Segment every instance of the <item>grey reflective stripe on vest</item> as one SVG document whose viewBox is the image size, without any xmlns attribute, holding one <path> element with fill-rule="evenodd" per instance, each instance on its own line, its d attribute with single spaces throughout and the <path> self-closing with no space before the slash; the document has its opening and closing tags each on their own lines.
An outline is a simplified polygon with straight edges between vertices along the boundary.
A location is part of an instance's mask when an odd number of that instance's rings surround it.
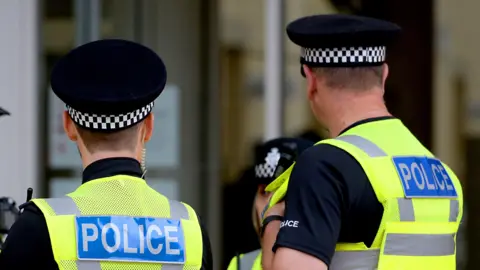
<svg viewBox="0 0 480 270">
<path fill-rule="evenodd" d="M 81 213 L 75 202 L 71 197 L 66 196 L 61 198 L 54 198 L 44 199 L 54 212 L 57 216 L 64 215 L 70 215 L 81 216 Z M 173 200 L 169 200 L 170 210 L 170 219 L 189 219 L 189 213 L 187 207 L 183 203 Z M 76 260 L 77 270 L 101 270 L 100 261 L 94 261 Z M 160 268 L 163 270 L 182 270 L 184 265 L 182 264 L 165 264 Z"/>
<path fill-rule="evenodd" d="M 379 256 L 379 250 L 364 250 L 360 251 L 347 251 L 335 252 L 328 270 L 351 270 L 355 269 L 370 270 L 376 269 L 378 264 Z"/>
<path fill-rule="evenodd" d="M 454 199 L 453 198 L 450 202 L 450 210 L 449 221 L 452 222 L 456 222 L 459 214 L 459 201 Z"/>
<path fill-rule="evenodd" d="M 346 142 L 351 144 L 355 146 L 365 152 L 368 156 L 373 157 L 378 157 L 387 156 L 387 154 L 379 147 L 374 143 L 360 136 L 354 135 L 344 135 L 336 138 L 334 139 Z"/>
<path fill-rule="evenodd" d="M 77 269 L 80 270 L 102 270 L 101 267 L 100 263 L 97 261 L 76 260 Z"/>
<path fill-rule="evenodd" d="M 384 249 L 384 255 L 405 256 L 440 256 L 453 255 L 455 252 L 455 247 L 454 234 L 397 234 L 389 233 L 386 237 L 386 241 Z M 379 250 L 363 250 L 361 251 L 340 251 L 335 253 L 329 268 L 331 270 L 344 270 L 359 269 L 372 270 L 377 268 L 379 257 Z"/>
<path fill-rule="evenodd" d="M 398 198 L 398 202 L 399 212 L 400 221 L 415 221 L 415 216 L 414 211 L 413 202 L 411 199 L 403 198 Z"/>
<path fill-rule="evenodd" d="M 390 233 L 386 235 L 386 241 L 384 249 L 384 254 L 387 255 L 412 256 L 440 256 L 453 255 L 455 252 L 455 245 L 454 234 L 402 234 Z"/>
<path fill-rule="evenodd" d="M 259 248 L 258 250 L 252 251 L 248 253 L 247 253 L 240 257 L 240 269 L 237 270 L 252 270 L 256 259 L 260 253 L 261 251 Z"/>
<path fill-rule="evenodd" d="M 74 215 L 78 216 L 82 214 L 81 213 L 77 206 L 75 202 L 71 197 L 65 196 L 66 197 L 59 198 L 55 198 L 45 199 L 45 200 L 57 216 L 62 215 Z"/>
<path fill-rule="evenodd" d="M 455 252 L 455 245 L 454 234 L 396 234 L 390 233 L 386 235 L 386 240 L 384 250 L 384 255 L 409 256 L 438 256 L 453 255 Z M 376 269 L 379 257 L 379 250 L 341 251 L 335 253 L 329 269 L 334 270 L 365 269 Z M 360 136 L 354 135 L 344 135 L 334 139 L 339 140 L 353 145 L 360 149 L 370 157 L 383 157 L 388 156 L 381 148 L 374 143 Z M 398 198 L 398 202 L 400 221 L 407 222 L 415 221 L 415 213 L 412 199 L 402 198 Z M 450 201 L 450 207 L 449 222 L 456 222 L 459 212 L 459 201 L 454 199 Z"/>
</svg>

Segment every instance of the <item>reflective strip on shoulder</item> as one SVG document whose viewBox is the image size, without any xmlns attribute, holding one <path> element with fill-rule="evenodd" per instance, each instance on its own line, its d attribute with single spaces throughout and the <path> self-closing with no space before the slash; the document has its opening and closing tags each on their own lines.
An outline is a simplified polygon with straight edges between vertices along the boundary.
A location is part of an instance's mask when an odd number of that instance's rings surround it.
<svg viewBox="0 0 480 270">
<path fill-rule="evenodd" d="M 238 270 L 252 270 L 256 259 L 260 253 L 261 251 L 259 248 L 258 250 L 252 251 L 243 255 L 240 259 L 240 269 Z"/>
<path fill-rule="evenodd" d="M 80 217 L 81 213 L 75 202 L 71 197 L 66 196 L 61 198 L 54 198 L 44 199 L 47 204 L 49 205 L 56 215 L 76 215 Z M 173 200 L 169 200 L 170 208 L 170 217 L 173 219 L 190 219 L 189 213 L 187 207 L 183 203 Z"/>
<path fill-rule="evenodd" d="M 66 197 L 44 199 L 47 204 L 49 205 L 56 215 L 81 215 L 81 213 L 75 202 L 71 197 L 67 196 L 64 196 Z"/>
<path fill-rule="evenodd" d="M 190 219 L 190 216 L 187 207 L 182 203 L 178 201 L 173 200 L 169 200 L 170 208 L 170 217 L 173 219 L 186 219 L 186 220 Z"/>
<path fill-rule="evenodd" d="M 373 157 L 383 157 L 388 155 L 378 146 L 374 143 L 369 140 L 357 135 L 344 135 L 336 138 L 334 139 L 336 140 L 343 141 L 355 146 L 360 149 L 368 155 L 368 156 Z"/>
</svg>

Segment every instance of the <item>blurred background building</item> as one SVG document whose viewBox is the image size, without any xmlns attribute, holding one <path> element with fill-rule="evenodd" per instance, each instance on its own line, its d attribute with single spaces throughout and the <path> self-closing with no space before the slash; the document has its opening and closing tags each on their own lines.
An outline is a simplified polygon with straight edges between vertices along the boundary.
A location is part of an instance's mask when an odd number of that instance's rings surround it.
<svg viewBox="0 0 480 270">
<path fill-rule="evenodd" d="M 224 233 L 223 213 L 236 208 L 233 204 L 250 203 L 254 197 L 226 201 L 222 199 L 223 189 L 233 186 L 249 164 L 255 143 L 262 140 L 265 128 L 264 109 L 266 1 L 246 0 L 1 0 L 0 8 L 0 106 L 10 112 L 12 116 L 0 118 L 0 196 L 10 195 L 22 203 L 28 187 L 34 187 L 36 196 L 59 196 L 72 190 L 80 183 L 81 169 L 77 150 L 63 134 L 60 114 L 64 107 L 48 89 L 48 76 L 57 59 L 77 45 L 100 38 L 120 38 L 138 41 L 156 50 L 166 63 L 168 71 L 168 87 L 156 104 L 156 134 L 149 146 L 147 154 L 148 180 L 153 187 L 171 197 L 188 202 L 200 212 L 208 226 L 218 265 L 232 255 L 233 237 Z M 470 268 L 480 264 L 479 248 L 472 244 L 480 237 L 476 229 L 480 227 L 480 219 L 474 214 L 480 209 L 480 201 L 473 194 L 480 189 L 480 183 L 475 180 L 480 174 L 480 168 L 475 160 L 480 157 L 480 30 L 479 0 L 424 0 L 420 1 L 388 0 L 277 0 L 283 3 L 283 25 L 296 18 L 310 14 L 345 12 L 372 16 L 397 22 L 404 30 L 401 40 L 389 51 L 390 76 L 386 92 L 386 100 L 393 113 L 402 119 L 421 140 L 452 167 L 463 180 L 469 206 L 468 254 Z M 321 135 L 322 131 L 311 115 L 305 96 L 303 80 L 299 73 L 298 47 L 290 43 L 284 36 L 283 70 L 283 135 L 296 135 L 310 130 Z"/>
</svg>

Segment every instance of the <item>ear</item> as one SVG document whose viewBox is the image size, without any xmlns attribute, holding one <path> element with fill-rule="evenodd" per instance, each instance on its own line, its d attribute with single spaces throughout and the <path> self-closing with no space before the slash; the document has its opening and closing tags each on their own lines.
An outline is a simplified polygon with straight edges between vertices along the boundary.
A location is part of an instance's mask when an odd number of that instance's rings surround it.
<svg viewBox="0 0 480 270">
<path fill-rule="evenodd" d="M 144 141 L 145 143 L 149 141 L 150 141 L 151 138 L 153 134 L 154 124 L 154 114 L 152 113 L 150 113 L 146 118 L 144 121 L 145 129 L 145 134 Z"/>
<path fill-rule="evenodd" d="M 314 97 L 317 91 L 316 78 L 314 71 L 306 65 L 303 65 L 303 68 L 305 76 L 307 80 L 307 96 L 309 100 L 312 100 Z"/>
<path fill-rule="evenodd" d="M 72 141 L 76 142 L 78 139 L 78 134 L 73 121 L 70 117 L 67 111 L 64 111 L 62 116 L 63 120 L 63 127 L 66 134 L 68 138 Z"/>
<path fill-rule="evenodd" d="M 382 84 L 383 88 L 385 88 L 386 80 L 388 76 L 389 72 L 389 68 L 387 64 L 385 64 L 387 63 L 383 64 L 382 80 Z"/>
</svg>

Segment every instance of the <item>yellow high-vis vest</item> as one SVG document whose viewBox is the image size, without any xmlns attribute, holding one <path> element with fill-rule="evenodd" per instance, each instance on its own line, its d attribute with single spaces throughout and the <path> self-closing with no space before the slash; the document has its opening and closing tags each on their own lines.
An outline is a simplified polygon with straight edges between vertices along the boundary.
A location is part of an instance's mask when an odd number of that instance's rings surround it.
<svg viewBox="0 0 480 270">
<path fill-rule="evenodd" d="M 144 270 L 157 269 L 180 270 L 192 270 L 201 269 L 203 252 L 202 233 L 196 213 L 189 205 L 169 199 L 149 187 L 143 179 L 125 175 L 109 177 L 93 180 L 83 184 L 73 192 L 61 198 L 43 199 L 36 199 L 32 200 L 44 214 L 48 228 L 54 256 L 60 270 L 82 270 L 129 269 Z"/>
<path fill-rule="evenodd" d="M 433 156 L 398 119 L 389 119 L 362 124 L 350 129 L 337 138 L 320 141 L 319 143 L 330 144 L 342 149 L 350 154 L 360 163 L 373 187 L 377 198 L 384 208 L 383 218 L 372 246 L 368 247 L 363 243 L 338 243 L 329 270 L 367 269 L 390 270 L 449 270 L 456 269 L 456 236 L 463 213 L 463 194 L 461 185 L 457 177 L 449 167 Z M 275 192 L 269 204 L 269 208 L 282 199 L 287 191 L 288 179 L 292 170 L 293 165 L 271 184 L 266 190 Z"/>
<path fill-rule="evenodd" d="M 238 262 L 238 256 L 236 256 L 231 260 L 227 269 L 228 270 L 262 270 L 262 266 L 261 261 L 262 256 L 261 249 L 260 249 L 239 255 L 240 259 Z"/>
</svg>

